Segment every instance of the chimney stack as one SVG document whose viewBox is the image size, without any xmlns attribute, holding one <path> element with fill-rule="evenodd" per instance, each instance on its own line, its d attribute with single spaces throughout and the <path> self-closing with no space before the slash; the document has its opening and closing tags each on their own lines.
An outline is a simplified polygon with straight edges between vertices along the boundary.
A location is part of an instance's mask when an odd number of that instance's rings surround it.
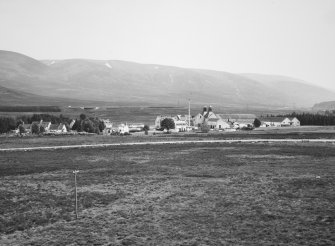
<svg viewBox="0 0 335 246">
<path fill-rule="evenodd" d="M 207 107 L 205 105 L 203 108 L 203 113 L 204 115 L 207 111 Z"/>
</svg>

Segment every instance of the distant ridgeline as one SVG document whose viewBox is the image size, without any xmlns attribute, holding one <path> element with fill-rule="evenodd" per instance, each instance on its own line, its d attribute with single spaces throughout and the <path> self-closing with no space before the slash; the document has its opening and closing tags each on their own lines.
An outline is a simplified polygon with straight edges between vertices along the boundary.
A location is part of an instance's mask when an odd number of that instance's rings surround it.
<svg viewBox="0 0 335 246">
<path fill-rule="evenodd" d="M 0 106 L 0 112 L 61 112 L 61 109 L 57 106 Z"/>
</svg>

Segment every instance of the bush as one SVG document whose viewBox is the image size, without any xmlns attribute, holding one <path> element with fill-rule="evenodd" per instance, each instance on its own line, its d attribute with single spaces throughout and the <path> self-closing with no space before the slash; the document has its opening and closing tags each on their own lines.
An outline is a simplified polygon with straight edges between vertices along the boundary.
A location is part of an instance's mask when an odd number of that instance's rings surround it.
<svg viewBox="0 0 335 246">
<path fill-rule="evenodd" d="M 257 128 L 261 126 L 261 122 L 257 117 L 254 121 L 254 123 L 253 123 L 256 128 Z"/>
<path fill-rule="evenodd" d="M 1 117 L 0 120 L 0 133 L 6 133 L 10 131 L 10 130 L 14 130 L 16 127 L 16 123 L 14 119 L 14 118 Z"/>
<path fill-rule="evenodd" d="M 31 133 L 34 134 L 39 134 L 40 132 L 40 127 L 38 123 L 33 123 L 31 126 Z"/>
</svg>

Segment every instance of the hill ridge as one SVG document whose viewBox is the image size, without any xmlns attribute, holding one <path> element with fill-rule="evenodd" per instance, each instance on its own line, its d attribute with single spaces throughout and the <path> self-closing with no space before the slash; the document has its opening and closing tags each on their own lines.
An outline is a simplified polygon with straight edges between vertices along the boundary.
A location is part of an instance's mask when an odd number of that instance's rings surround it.
<svg viewBox="0 0 335 246">
<path fill-rule="evenodd" d="M 25 92 L 48 97 L 59 97 L 78 100 L 104 101 L 114 103 L 118 102 L 135 104 L 140 103 L 174 105 L 190 97 L 195 104 L 214 104 L 240 107 L 245 105 L 276 107 L 311 107 L 317 102 L 335 99 L 335 93 L 326 89 L 304 83 L 301 80 L 282 76 L 240 74 L 214 70 L 176 67 L 156 64 L 145 64 L 128 61 L 113 60 L 75 59 L 56 60 L 49 59 L 40 61 L 16 52 L 0 51 L 0 86 L 21 92 Z"/>
</svg>

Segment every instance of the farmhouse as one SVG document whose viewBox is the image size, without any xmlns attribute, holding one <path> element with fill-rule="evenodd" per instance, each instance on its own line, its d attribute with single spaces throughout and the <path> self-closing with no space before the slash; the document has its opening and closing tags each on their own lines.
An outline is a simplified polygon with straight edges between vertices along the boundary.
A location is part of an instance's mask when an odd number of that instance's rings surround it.
<svg viewBox="0 0 335 246">
<path fill-rule="evenodd" d="M 124 134 L 128 134 L 129 132 L 129 128 L 127 124 L 120 124 L 117 129 L 118 133 L 122 135 Z"/>
<path fill-rule="evenodd" d="M 194 118 L 193 120 L 194 124 L 194 126 L 200 127 L 202 125 L 207 123 L 208 119 L 219 119 L 219 118 L 213 111 L 211 106 L 210 105 L 207 109 L 206 105 L 203 109 L 202 113 L 198 113 Z"/>
<path fill-rule="evenodd" d="M 211 118 L 207 120 L 207 125 L 208 125 L 210 129 L 220 130 L 221 129 L 227 129 L 231 128 L 231 125 L 227 122 L 226 122 L 220 118 Z"/>
<path fill-rule="evenodd" d="M 261 118 L 260 120 L 265 127 L 285 127 L 296 126 L 300 126 L 300 121 L 295 117 L 291 119 L 287 117 L 267 117 L 265 118 Z"/>
<path fill-rule="evenodd" d="M 188 128 L 188 116 L 183 117 L 180 115 L 173 116 L 159 115 L 161 116 L 157 116 L 155 122 L 155 128 L 157 129 L 161 129 L 161 123 L 165 118 L 169 118 L 173 120 L 175 124 L 175 131 L 179 132 L 186 131 Z"/>
<path fill-rule="evenodd" d="M 43 127 L 46 133 L 47 132 L 50 130 L 51 122 L 43 122 L 43 120 L 40 121 L 33 121 L 31 125 L 31 126 L 35 124 L 39 126 L 40 128 Z"/>
<path fill-rule="evenodd" d="M 131 132 L 138 132 L 143 130 L 144 126 L 144 124 L 142 123 L 133 123 L 128 125 L 130 133 Z"/>
<path fill-rule="evenodd" d="M 67 132 L 67 128 L 66 128 L 65 124 L 61 123 L 59 124 L 51 124 L 49 128 L 48 132 L 59 133 L 63 133 Z"/>
<path fill-rule="evenodd" d="M 103 119 L 102 121 L 104 122 L 105 128 L 103 129 L 103 133 L 104 135 L 108 135 L 108 134 L 112 133 L 113 128 L 113 124 L 111 123 L 109 119 Z"/>
<path fill-rule="evenodd" d="M 31 133 L 31 124 L 23 124 L 23 127 L 26 133 Z"/>
<path fill-rule="evenodd" d="M 230 122 L 234 125 L 234 128 L 239 128 L 246 127 L 252 125 L 253 125 L 255 119 L 257 118 L 256 115 L 252 114 L 218 114 L 218 115 L 223 121 Z"/>
<path fill-rule="evenodd" d="M 291 118 L 291 126 L 300 126 L 300 122 L 295 116 L 292 120 Z"/>
<path fill-rule="evenodd" d="M 179 119 L 177 118 L 178 119 L 173 119 L 175 124 L 175 131 L 180 132 L 185 132 L 187 129 L 188 125 L 186 121 L 184 120 Z"/>
</svg>

